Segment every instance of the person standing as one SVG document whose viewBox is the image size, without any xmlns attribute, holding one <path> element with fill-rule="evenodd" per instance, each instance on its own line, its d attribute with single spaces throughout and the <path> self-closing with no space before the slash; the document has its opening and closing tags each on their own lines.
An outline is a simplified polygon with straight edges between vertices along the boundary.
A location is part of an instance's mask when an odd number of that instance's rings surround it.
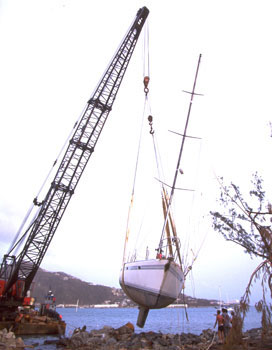
<svg viewBox="0 0 272 350">
<path fill-rule="evenodd" d="M 216 320 L 214 325 L 214 329 L 218 323 L 218 338 L 219 344 L 223 344 L 224 342 L 224 319 L 222 315 L 220 310 L 217 310 Z"/>
<path fill-rule="evenodd" d="M 231 321 L 231 325 L 232 327 L 233 323 L 235 323 L 235 315 L 234 311 L 231 311 L 231 318 L 230 323 Z"/>
<path fill-rule="evenodd" d="M 229 315 L 227 309 L 223 308 L 222 310 L 222 314 L 224 321 L 224 336 L 225 338 L 228 334 L 230 330 L 231 326 L 231 320 Z"/>
</svg>

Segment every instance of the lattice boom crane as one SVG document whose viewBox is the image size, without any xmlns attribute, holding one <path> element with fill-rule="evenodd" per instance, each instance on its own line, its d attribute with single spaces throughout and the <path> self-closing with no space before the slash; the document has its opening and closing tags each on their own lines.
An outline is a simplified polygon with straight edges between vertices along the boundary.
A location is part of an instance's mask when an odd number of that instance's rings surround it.
<svg viewBox="0 0 272 350">
<path fill-rule="evenodd" d="M 22 251 L 16 256 L 10 254 L 12 250 L 4 256 L 1 266 L 0 273 L 0 310 L 7 308 L 14 308 L 22 304 L 23 299 L 27 293 L 46 252 L 78 183 L 98 140 L 114 102 L 143 26 L 150 11 L 144 6 L 137 13 L 134 21 L 100 81 L 94 93 L 87 103 L 86 107 L 71 139 L 59 167 L 48 191 L 41 205 L 36 219 L 28 230 L 28 237 Z"/>
</svg>

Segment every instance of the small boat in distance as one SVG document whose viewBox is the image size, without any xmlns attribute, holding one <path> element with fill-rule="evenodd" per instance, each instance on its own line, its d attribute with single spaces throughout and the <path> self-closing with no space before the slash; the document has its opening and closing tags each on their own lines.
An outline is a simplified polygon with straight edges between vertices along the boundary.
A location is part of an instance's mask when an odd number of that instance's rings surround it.
<svg viewBox="0 0 272 350">
<path fill-rule="evenodd" d="M 129 235 L 129 228 L 127 228 L 124 253 L 124 258 L 122 268 L 120 273 L 119 282 L 126 295 L 139 306 L 139 312 L 137 322 L 138 327 L 144 327 L 149 310 L 163 308 L 174 302 L 179 296 L 184 285 L 186 275 L 190 268 L 186 268 L 183 264 L 180 251 L 180 241 L 177 235 L 176 228 L 171 210 L 171 206 L 178 174 L 181 173 L 180 166 L 181 157 L 185 140 L 192 102 L 195 92 L 195 87 L 201 56 L 200 54 L 198 62 L 193 89 L 188 113 L 179 153 L 178 160 L 175 172 L 173 183 L 171 187 L 171 192 L 169 197 L 166 188 L 166 184 L 160 180 L 161 194 L 164 219 L 162 231 L 158 246 L 155 250 L 156 252 L 154 258 L 149 259 L 149 252 L 147 247 L 145 259 L 137 259 L 137 254 L 132 255 L 129 260 L 125 261 L 125 253 Z M 152 116 L 147 117 L 151 128 L 153 139 L 154 140 L 152 125 Z M 134 201 L 132 196 L 131 204 Z M 151 228 L 155 230 L 154 226 Z M 157 169 L 159 168 L 157 163 Z M 155 141 L 154 146 L 155 150 Z"/>
</svg>

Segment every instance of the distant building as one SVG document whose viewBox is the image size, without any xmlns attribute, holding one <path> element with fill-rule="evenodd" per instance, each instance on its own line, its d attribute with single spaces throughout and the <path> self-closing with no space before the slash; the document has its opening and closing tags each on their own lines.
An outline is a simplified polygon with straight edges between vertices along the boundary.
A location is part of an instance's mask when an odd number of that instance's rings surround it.
<svg viewBox="0 0 272 350">
<path fill-rule="evenodd" d="M 117 308 L 120 306 L 117 304 L 97 304 L 92 306 L 95 308 Z"/>
</svg>

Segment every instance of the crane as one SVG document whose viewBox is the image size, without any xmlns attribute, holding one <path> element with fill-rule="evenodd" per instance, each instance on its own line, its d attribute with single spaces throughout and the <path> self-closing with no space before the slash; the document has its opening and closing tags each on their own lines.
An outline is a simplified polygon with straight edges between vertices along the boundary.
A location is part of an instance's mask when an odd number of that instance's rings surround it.
<svg viewBox="0 0 272 350">
<path fill-rule="evenodd" d="M 25 232 L 27 238 L 24 247 L 17 256 L 11 254 L 19 242 L 15 243 L 8 253 L 4 255 L 0 270 L 0 312 L 4 310 L 13 310 L 22 305 L 23 301 L 49 246 L 80 179 L 91 156 L 111 110 L 137 42 L 149 12 L 145 6 L 138 10 L 135 18 L 126 35 L 88 102 L 76 126 L 54 178 L 46 195 L 39 204 L 35 198 L 34 203 L 39 205 L 39 211 L 35 219 Z"/>
</svg>

